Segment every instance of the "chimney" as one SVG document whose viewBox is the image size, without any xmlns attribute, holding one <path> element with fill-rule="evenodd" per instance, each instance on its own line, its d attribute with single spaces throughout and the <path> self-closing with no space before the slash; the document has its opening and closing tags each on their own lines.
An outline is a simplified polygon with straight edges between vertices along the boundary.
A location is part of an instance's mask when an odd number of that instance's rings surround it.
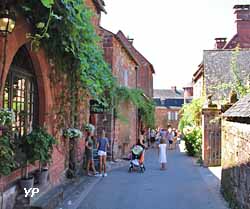
<svg viewBox="0 0 250 209">
<path fill-rule="evenodd" d="M 250 10 L 250 5 L 236 5 L 234 6 L 236 17 L 237 30 L 238 40 L 241 48 L 250 48 Z"/>
<path fill-rule="evenodd" d="M 176 92 L 177 88 L 176 90 L 176 86 L 173 86 L 171 87 L 172 91 Z"/>
<path fill-rule="evenodd" d="M 215 49 L 223 49 L 227 42 L 227 40 L 226 42 L 227 38 L 215 38 Z"/>
</svg>

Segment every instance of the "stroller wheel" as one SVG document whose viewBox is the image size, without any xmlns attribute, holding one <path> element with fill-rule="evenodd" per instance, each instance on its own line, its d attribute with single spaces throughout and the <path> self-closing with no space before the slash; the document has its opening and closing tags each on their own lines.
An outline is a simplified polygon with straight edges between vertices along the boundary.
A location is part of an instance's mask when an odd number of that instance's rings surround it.
<svg viewBox="0 0 250 209">
<path fill-rule="evenodd" d="M 142 167 L 140 169 L 141 173 L 144 173 L 145 169 L 146 168 Z"/>
<path fill-rule="evenodd" d="M 128 171 L 129 173 L 132 172 L 132 167 L 129 167 Z"/>
</svg>

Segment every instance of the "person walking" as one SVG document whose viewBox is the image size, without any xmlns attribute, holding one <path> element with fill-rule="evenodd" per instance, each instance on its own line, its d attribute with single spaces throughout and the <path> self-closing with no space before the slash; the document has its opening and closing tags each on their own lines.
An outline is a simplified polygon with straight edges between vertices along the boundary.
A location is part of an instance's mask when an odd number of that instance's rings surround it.
<svg viewBox="0 0 250 209">
<path fill-rule="evenodd" d="M 145 143 L 145 135 L 144 137 L 145 132 L 146 131 L 142 130 L 140 132 L 139 140 L 137 144 L 143 147 L 144 150 L 146 148 Z"/>
<path fill-rule="evenodd" d="M 107 150 L 109 147 L 109 142 L 105 135 L 105 131 L 103 130 L 101 138 L 100 137 L 97 141 L 97 144 L 99 160 L 99 166 L 100 164 L 99 172 L 99 176 L 103 176 L 106 177 L 107 175 L 106 168 L 106 164 Z M 102 173 L 103 170 L 103 175 Z"/>
<path fill-rule="evenodd" d="M 158 146 L 158 151 L 159 161 L 161 165 L 161 168 L 159 169 L 164 170 L 166 169 L 167 157 L 167 146 L 166 141 L 162 138 L 161 137 L 160 144 Z"/>
<path fill-rule="evenodd" d="M 87 164 L 87 169 L 86 167 L 87 174 L 88 176 L 92 176 L 92 174 L 90 172 L 90 167 L 91 167 L 93 171 L 95 176 L 97 176 L 98 173 L 97 172 L 95 168 L 93 156 L 93 151 L 94 143 L 92 139 L 92 132 L 88 130 L 87 129 L 86 134 L 87 134 L 85 142 L 85 149 Z"/>
<path fill-rule="evenodd" d="M 169 145 L 169 149 L 173 149 L 173 141 L 174 137 L 172 131 L 172 130 L 173 129 L 169 128 L 168 127 L 167 138 Z"/>
<path fill-rule="evenodd" d="M 156 135 L 156 131 L 153 129 L 151 129 L 150 134 L 150 139 L 151 147 L 154 148 L 155 139 Z"/>
</svg>

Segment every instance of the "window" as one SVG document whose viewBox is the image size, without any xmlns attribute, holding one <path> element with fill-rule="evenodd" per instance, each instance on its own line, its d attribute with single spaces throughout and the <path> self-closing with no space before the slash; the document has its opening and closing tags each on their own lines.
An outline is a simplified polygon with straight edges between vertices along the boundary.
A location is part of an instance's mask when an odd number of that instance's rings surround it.
<svg viewBox="0 0 250 209">
<path fill-rule="evenodd" d="M 175 120 L 178 120 L 178 112 L 168 112 L 168 120 L 173 120 L 171 121 Z"/>
<path fill-rule="evenodd" d="M 15 121 L 12 128 L 16 132 L 18 139 L 25 134 L 30 132 L 34 126 L 38 124 L 38 97 L 37 86 L 34 73 L 33 72 L 31 63 L 24 63 L 27 65 L 23 65 L 23 61 L 29 62 L 30 58 L 27 55 L 26 49 L 22 47 L 17 53 L 12 64 L 6 80 L 3 97 L 4 102 L 3 106 L 8 109 L 12 109 L 15 114 Z M 22 59 L 22 63 L 18 62 Z"/>
<path fill-rule="evenodd" d="M 124 86 L 127 87 L 128 87 L 128 70 L 124 70 L 123 72 L 124 82 Z"/>
</svg>

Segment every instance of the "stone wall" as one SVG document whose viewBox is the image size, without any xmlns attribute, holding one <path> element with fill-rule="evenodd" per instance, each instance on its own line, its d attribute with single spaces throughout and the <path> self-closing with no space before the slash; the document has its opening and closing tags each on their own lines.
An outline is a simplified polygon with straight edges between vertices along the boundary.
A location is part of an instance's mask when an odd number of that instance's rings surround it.
<svg viewBox="0 0 250 209">
<path fill-rule="evenodd" d="M 230 203 L 233 209 L 239 209 L 243 208 L 246 209 L 250 209 L 250 137 L 250 125 L 246 124 L 237 123 L 233 122 L 223 121 L 222 126 L 222 172 L 221 189 L 224 196 Z"/>
<path fill-rule="evenodd" d="M 236 55 L 231 55 L 235 52 L 232 50 L 205 50 L 203 55 L 204 67 L 204 83 L 206 91 L 206 95 L 213 94 L 213 100 L 223 99 L 228 98 L 229 91 L 218 89 L 219 85 L 224 84 L 222 83 L 228 84 L 233 81 L 233 76 L 231 68 L 231 64 L 232 58 Z M 250 61 L 249 63 L 250 55 L 250 50 L 245 49 L 241 49 L 237 58 L 237 66 L 240 77 L 244 80 L 244 83 L 246 83 L 247 76 L 250 72 Z"/>
</svg>

